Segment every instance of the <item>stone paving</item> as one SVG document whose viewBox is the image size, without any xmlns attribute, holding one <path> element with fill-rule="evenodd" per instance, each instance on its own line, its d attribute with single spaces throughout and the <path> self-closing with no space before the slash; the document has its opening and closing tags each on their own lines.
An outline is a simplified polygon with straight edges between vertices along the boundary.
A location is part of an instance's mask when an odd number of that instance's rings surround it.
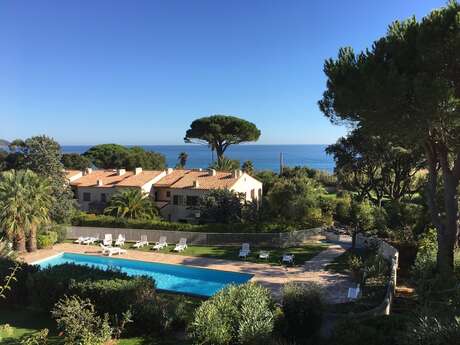
<svg viewBox="0 0 460 345">
<path fill-rule="evenodd" d="M 302 266 L 293 267 L 275 266 L 267 264 L 242 261 L 234 261 L 218 259 L 169 254 L 154 252 L 147 252 L 135 250 L 128 250 L 126 254 L 119 256 L 127 259 L 172 264 L 178 264 L 236 272 L 247 273 L 254 275 L 251 281 L 257 282 L 271 290 L 275 298 L 279 299 L 282 286 L 285 282 L 293 281 L 302 283 L 311 282 L 318 283 L 323 287 L 326 301 L 330 303 L 340 303 L 346 300 L 348 288 L 352 286 L 351 280 L 345 275 L 329 272 L 325 270 L 326 265 L 347 250 L 348 244 L 341 244 L 333 244 L 307 262 Z M 40 250 L 34 253 L 27 253 L 22 255 L 22 259 L 29 263 L 55 255 L 61 252 L 78 253 L 92 255 L 101 255 L 101 249 L 97 246 L 80 245 L 68 243 L 56 244 L 53 249 Z"/>
</svg>

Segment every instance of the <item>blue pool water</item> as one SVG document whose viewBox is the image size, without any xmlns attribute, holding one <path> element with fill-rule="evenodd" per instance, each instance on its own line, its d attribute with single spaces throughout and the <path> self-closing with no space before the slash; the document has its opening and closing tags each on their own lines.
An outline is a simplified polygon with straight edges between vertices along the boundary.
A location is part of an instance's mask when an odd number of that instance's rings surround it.
<svg viewBox="0 0 460 345">
<path fill-rule="evenodd" d="M 138 276 L 143 275 L 151 277 L 155 280 L 157 288 L 162 290 L 196 295 L 210 297 L 230 283 L 241 284 L 246 282 L 252 278 L 252 275 L 248 274 L 193 267 L 178 265 L 165 264 L 114 258 L 78 254 L 64 253 L 63 254 L 38 262 L 37 265 L 44 268 L 65 263 L 71 263 L 92 266 L 103 269 L 114 268 L 121 270 L 131 276 Z"/>
</svg>

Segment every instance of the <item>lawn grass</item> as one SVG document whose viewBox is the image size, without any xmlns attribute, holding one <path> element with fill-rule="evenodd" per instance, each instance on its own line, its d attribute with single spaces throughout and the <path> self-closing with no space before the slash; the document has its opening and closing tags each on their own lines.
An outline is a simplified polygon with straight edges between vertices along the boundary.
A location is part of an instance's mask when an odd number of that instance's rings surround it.
<svg viewBox="0 0 460 345">
<path fill-rule="evenodd" d="M 295 256 L 295 265 L 303 265 L 305 261 L 309 260 L 327 248 L 329 245 L 324 243 L 314 242 L 299 247 L 279 248 L 273 248 L 265 247 L 251 248 L 251 254 L 244 260 L 246 261 L 258 263 L 268 263 L 272 265 L 282 265 L 281 260 L 283 253 L 293 253 Z M 163 253 L 196 257 L 201 257 L 221 259 L 241 261 L 239 254 L 240 247 L 232 246 L 201 246 L 191 245 L 185 250 L 179 253 L 174 251 L 174 245 L 169 245 L 168 247 L 157 252 Z M 152 246 L 147 246 L 138 249 L 132 247 L 133 243 L 128 243 L 123 247 L 126 249 L 130 249 L 153 252 Z M 270 257 L 267 259 L 259 259 L 258 256 L 260 250 L 266 250 L 270 252 Z"/>
</svg>

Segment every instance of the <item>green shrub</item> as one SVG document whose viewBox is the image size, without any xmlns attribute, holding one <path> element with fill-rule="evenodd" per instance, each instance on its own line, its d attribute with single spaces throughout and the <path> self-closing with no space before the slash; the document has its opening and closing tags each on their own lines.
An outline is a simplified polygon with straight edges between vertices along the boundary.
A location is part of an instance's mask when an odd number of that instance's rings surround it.
<svg viewBox="0 0 460 345">
<path fill-rule="evenodd" d="M 362 276 L 364 268 L 364 264 L 362 258 L 357 255 L 351 254 L 347 260 L 347 264 L 348 268 L 352 274 L 353 279 L 360 284 L 362 280 Z"/>
<path fill-rule="evenodd" d="M 129 277 L 128 279 L 124 278 L 116 278 L 100 280 L 89 280 L 79 281 L 71 280 L 69 286 L 69 292 L 65 293 L 79 296 L 79 297 L 88 299 L 95 304 L 96 311 L 101 315 L 107 313 L 111 316 L 117 315 L 120 316 L 132 307 L 144 304 L 146 301 L 155 299 L 155 284 L 152 279 L 145 277 Z"/>
<path fill-rule="evenodd" d="M 67 226 L 62 224 L 53 224 L 49 229 L 49 231 L 52 231 L 57 233 L 57 243 L 61 243 L 65 241 L 67 237 Z"/>
<path fill-rule="evenodd" d="M 46 345 L 47 343 L 48 338 L 49 330 L 45 328 L 37 332 L 30 335 L 26 336 L 22 339 L 21 340 L 20 344 L 23 345 Z"/>
<path fill-rule="evenodd" d="M 351 198 L 349 194 L 344 194 L 344 196 L 336 198 L 336 202 L 334 215 L 334 219 L 340 223 L 345 224 L 349 224 L 351 220 Z"/>
<path fill-rule="evenodd" d="M 407 317 L 396 315 L 392 315 L 390 316 L 379 316 L 361 320 L 346 320 L 337 323 L 327 344 L 330 345 L 393 345 L 401 344 L 400 341 L 406 331 Z"/>
<path fill-rule="evenodd" d="M 51 313 L 56 320 L 58 328 L 63 331 L 65 345 L 72 345 L 76 344 L 83 345 L 102 345 L 111 339 L 112 329 L 109 324 L 108 315 L 101 317 L 96 313 L 94 305 L 87 299 L 85 300 L 75 296 L 67 297 L 67 296 L 57 302 Z"/>
<path fill-rule="evenodd" d="M 102 270 L 94 267 L 78 265 L 68 263 L 64 264 L 48 267 L 30 275 L 27 281 L 27 292 L 30 296 L 31 304 L 46 311 L 50 310 L 56 302 L 70 291 L 70 286 L 76 284 L 76 282 L 105 280 L 110 279 L 131 279 L 124 273 L 112 270 Z"/>
<path fill-rule="evenodd" d="M 417 319 L 416 322 L 410 325 L 406 338 L 407 344 L 414 345 L 435 345 L 454 344 L 458 344 L 460 337 L 460 317 L 440 318 L 432 316 L 428 317 L 422 317 Z"/>
<path fill-rule="evenodd" d="M 218 224 L 220 223 L 206 224 L 177 223 L 158 220 L 141 220 L 120 218 L 104 215 L 89 214 L 81 212 L 72 219 L 72 225 L 79 226 L 102 227 L 130 228 L 181 231 L 204 232 L 216 232 L 220 233 L 231 232 L 259 233 L 286 232 L 313 227 L 309 222 L 299 222 L 290 224 L 285 222 L 281 223 L 260 222 L 254 223 L 242 223 L 235 226 L 235 224 Z"/>
<path fill-rule="evenodd" d="M 0 279 L 3 280 L 2 278 L 10 274 L 12 269 L 19 264 L 19 267 L 15 274 L 15 279 L 10 282 L 11 291 L 9 290 L 4 292 L 4 298 L 0 298 L 0 305 L 15 305 L 22 306 L 26 305 L 29 299 L 29 291 L 27 287 L 26 283 L 29 279 L 31 275 L 38 271 L 38 267 L 15 261 L 9 258 L 0 258 Z"/>
<path fill-rule="evenodd" d="M 56 232 L 52 231 L 47 231 L 45 232 L 37 235 L 37 246 L 39 249 L 52 248 L 52 246 L 56 243 L 58 239 L 58 235 Z"/>
<path fill-rule="evenodd" d="M 288 283 L 283 287 L 282 308 L 284 316 L 284 326 L 283 332 L 286 338 L 298 341 L 304 341 L 313 338 L 318 335 L 322 325 L 324 307 L 320 288 L 315 284 Z"/>
<path fill-rule="evenodd" d="M 242 285 L 231 285 L 222 290 L 210 299 L 206 301 L 196 310 L 194 320 L 190 327 L 191 336 L 196 343 L 213 345 L 244 344 L 253 345 L 260 344 L 264 344 L 269 340 L 274 327 L 275 311 L 274 304 L 268 290 L 256 284 L 250 283 Z"/>
</svg>

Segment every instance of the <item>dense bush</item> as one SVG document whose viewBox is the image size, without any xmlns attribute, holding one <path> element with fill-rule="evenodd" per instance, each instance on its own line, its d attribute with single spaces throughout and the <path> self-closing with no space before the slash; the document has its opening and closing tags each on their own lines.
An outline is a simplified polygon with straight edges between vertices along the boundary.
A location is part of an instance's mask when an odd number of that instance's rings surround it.
<svg viewBox="0 0 460 345">
<path fill-rule="evenodd" d="M 76 344 L 83 345 L 102 345 L 111 339 L 113 331 L 109 324 L 108 315 L 102 317 L 97 314 L 94 306 L 88 299 L 84 300 L 76 296 L 66 297 L 58 301 L 52 311 L 53 318 L 55 318 L 59 329 L 63 332 L 65 345 L 72 345 Z"/>
<path fill-rule="evenodd" d="M 95 304 L 96 311 L 100 314 L 109 313 L 107 314 L 121 316 L 122 313 L 136 305 L 141 305 L 155 298 L 155 285 L 153 280 L 146 277 L 130 277 L 129 279 L 123 278 L 118 278 L 99 280 L 89 280 L 79 281 L 71 280 L 69 286 L 69 294 L 76 295 L 83 298 L 87 298 Z"/>
<path fill-rule="evenodd" d="M 18 262 L 8 258 L 0 258 L 0 279 L 10 274 L 12 269 L 18 264 L 19 268 L 16 272 L 15 276 L 15 280 L 11 281 L 10 284 L 11 291 L 4 291 L 5 298 L 0 298 L 0 304 L 15 305 L 20 305 L 22 306 L 26 304 L 28 300 L 29 291 L 28 290 L 26 284 L 31 275 L 38 271 L 38 267 Z"/>
<path fill-rule="evenodd" d="M 324 308 L 320 288 L 315 284 L 288 283 L 283 287 L 282 308 L 284 316 L 283 328 L 283 332 L 286 338 L 298 341 L 304 341 L 312 338 L 318 335 L 322 325 Z"/>
<path fill-rule="evenodd" d="M 52 231 L 47 231 L 45 232 L 37 235 L 37 246 L 39 249 L 50 248 L 56 243 L 58 239 L 58 235 L 56 232 Z"/>
<path fill-rule="evenodd" d="M 201 224 L 177 223 L 158 220 L 138 220 L 112 217 L 112 216 L 89 214 L 81 212 L 72 219 L 72 224 L 76 226 L 105 227 L 148 229 L 179 231 L 204 232 L 214 232 L 223 233 L 227 232 L 256 233 L 285 232 L 309 228 L 310 224 L 300 222 L 298 223 L 243 223 L 235 225 L 233 224 L 221 224 L 217 223 L 209 224 Z"/>
<path fill-rule="evenodd" d="M 274 326 L 275 310 L 273 302 L 269 291 L 261 286 L 251 283 L 237 286 L 233 285 L 227 287 L 201 305 L 196 311 L 194 320 L 190 327 L 191 336 L 198 344 L 218 345 L 241 344 L 249 344 L 253 345 L 260 344 L 266 344 L 270 338 Z"/>
<path fill-rule="evenodd" d="M 397 315 L 393 315 L 389 316 L 380 316 L 362 320 L 347 320 L 337 323 L 327 344 L 330 345 L 387 345 L 391 344 L 394 345 L 401 344 L 400 340 L 403 336 L 406 330 L 407 318 Z"/>
<path fill-rule="evenodd" d="M 30 298 L 31 304 L 44 310 L 50 310 L 57 301 L 65 295 L 69 294 L 71 285 L 73 286 L 78 282 L 82 282 L 87 280 L 94 281 L 112 279 L 123 279 L 127 280 L 130 278 L 125 274 L 117 271 L 109 270 L 103 270 L 92 267 L 72 264 L 65 264 L 53 266 L 41 270 L 29 276 L 27 280 L 27 291 Z"/>
<path fill-rule="evenodd" d="M 415 345 L 433 345 L 456 344 L 460 341 L 460 317 L 454 318 L 455 317 L 446 318 L 439 318 L 433 316 L 429 317 L 423 317 L 419 318 L 413 323 L 410 326 L 406 336 L 406 344 Z"/>
</svg>

